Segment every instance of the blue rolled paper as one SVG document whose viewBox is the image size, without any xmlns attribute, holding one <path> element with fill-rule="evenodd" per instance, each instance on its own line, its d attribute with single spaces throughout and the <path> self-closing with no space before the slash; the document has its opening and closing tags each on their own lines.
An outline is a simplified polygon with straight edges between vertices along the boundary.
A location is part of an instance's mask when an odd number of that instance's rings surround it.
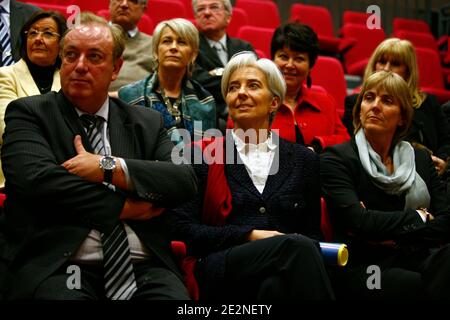
<svg viewBox="0 0 450 320">
<path fill-rule="evenodd" d="M 348 252 L 346 244 L 340 243 L 319 242 L 322 253 L 323 258 L 325 263 L 327 264 L 341 266 L 345 266 L 348 261 Z"/>
</svg>

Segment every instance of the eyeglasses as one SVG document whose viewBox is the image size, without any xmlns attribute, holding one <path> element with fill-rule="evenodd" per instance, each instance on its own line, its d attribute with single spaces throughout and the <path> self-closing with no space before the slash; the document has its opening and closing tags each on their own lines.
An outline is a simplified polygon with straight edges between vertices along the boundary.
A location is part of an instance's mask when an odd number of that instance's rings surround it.
<svg viewBox="0 0 450 320">
<path fill-rule="evenodd" d="M 220 4 L 218 3 L 214 3 L 208 6 L 198 6 L 197 9 L 197 14 L 199 14 L 200 15 L 205 13 L 208 8 L 212 13 L 216 13 L 220 12 L 223 8 L 224 7 Z"/>
<path fill-rule="evenodd" d="M 40 34 L 45 40 L 52 40 L 60 36 L 61 35 L 55 32 L 49 31 L 48 31 L 28 30 L 30 31 L 26 31 L 25 33 L 28 39 L 33 40 L 37 38 Z"/>
</svg>

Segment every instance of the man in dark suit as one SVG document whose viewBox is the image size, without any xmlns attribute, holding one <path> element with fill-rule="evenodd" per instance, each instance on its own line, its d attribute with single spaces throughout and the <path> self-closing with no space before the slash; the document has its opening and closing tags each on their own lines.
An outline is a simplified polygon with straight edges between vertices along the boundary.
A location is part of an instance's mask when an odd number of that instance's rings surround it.
<svg viewBox="0 0 450 320">
<path fill-rule="evenodd" d="M 107 239 L 116 225 L 125 231 L 129 249 L 125 256 L 132 260 L 131 268 L 136 289 L 130 298 L 137 299 L 189 299 L 176 263 L 173 259 L 165 216 L 162 207 L 177 205 L 192 198 L 196 192 L 196 181 L 193 171 L 189 166 L 172 164 L 171 159 L 172 145 L 164 128 L 161 115 L 149 109 L 130 106 L 116 99 L 107 98 L 109 83 L 116 79 L 122 64 L 122 55 L 125 41 L 123 31 L 116 25 L 110 26 L 106 21 L 91 14 L 81 14 L 81 26 L 69 30 L 62 41 L 61 92 L 15 100 L 8 108 L 5 116 L 6 126 L 2 153 L 6 184 L 7 202 L 5 206 L 7 253 L 11 261 L 8 272 L 10 276 L 5 297 L 12 299 L 20 298 L 47 299 L 104 299 L 107 294 L 103 278 L 106 273 L 102 262 L 107 253 L 103 236 Z M 81 118 L 93 117 L 105 125 L 96 127 L 100 142 L 95 143 L 89 130 L 84 128 Z M 96 154 L 98 143 L 106 150 L 106 155 Z"/>
<path fill-rule="evenodd" d="M 224 129 L 228 114 L 226 105 L 221 93 L 220 85 L 224 66 L 234 54 L 243 51 L 254 51 L 253 47 L 249 43 L 239 39 L 230 37 L 225 33 L 232 16 L 232 7 L 229 0 L 198 0 L 193 2 L 193 8 L 197 26 L 200 32 L 200 40 L 199 53 L 196 60 L 196 64 L 193 75 L 193 78 L 202 84 L 215 98 L 219 122 L 219 128 Z"/>
<path fill-rule="evenodd" d="M 7 18 L 9 22 L 9 30 L 11 50 L 12 57 L 14 62 L 18 61 L 21 57 L 20 52 L 20 43 L 21 39 L 20 35 L 20 31 L 22 27 L 33 13 L 41 9 L 37 7 L 29 4 L 18 2 L 14 0 L 1 0 L 0 5 L 3 9 L 0 8 L 1 15 L 4 22 Z M 0 59 L 0 67 L 1 63 L 2 59 Z"/>
</svg>

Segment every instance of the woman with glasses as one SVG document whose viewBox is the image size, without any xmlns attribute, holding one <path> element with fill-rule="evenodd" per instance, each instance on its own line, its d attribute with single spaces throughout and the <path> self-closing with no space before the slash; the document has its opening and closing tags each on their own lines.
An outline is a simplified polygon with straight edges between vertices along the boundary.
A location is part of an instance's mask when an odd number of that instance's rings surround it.
<svg viewBox="0 0 450 320">
<path fill-rule="evenodd" d="M 59 13 L 51 11 L 39 11 L 34 13 L 21 29 L 21 58 L 15 65 L 0 67 L 0 145 L 2 142 L 2 138 L 4 127 L 4 116 L 6 108 L 9 103 L 17 98 L 47 93 L 52 90 L 57 92 L 60 88 L 59 68 L 61 63 L 59 56 L 59 41 L 61 37 L 65 32 L 67 28 L 65 18 Z M 4 178 L 0 166 L 0 187 L 4 186 Z"/>
<path fill-rule="evenodd" d="M 178 18 L 160 22 L 156 27 L 152 37 L 152 56 L 154 64 L 152 73 L 143 79 L 120 88 L 118 92 L 119 98 L 132 105 L 139 105 L 154 109 L 161 113 L 164 120 L 164 124 L 172 141 L 176 144 L 187 138 L 182 132 L 189 133 L 189 138 L 194 137 L 194 132 L 200 137 L 202 132 L 216 127 L 216 120 L 215 101 L 211 94 L 198 83 L 191 78 L 195 60 L 198 54 L 199 42 L 198 30 L 189 20 Z"/>
</svg>

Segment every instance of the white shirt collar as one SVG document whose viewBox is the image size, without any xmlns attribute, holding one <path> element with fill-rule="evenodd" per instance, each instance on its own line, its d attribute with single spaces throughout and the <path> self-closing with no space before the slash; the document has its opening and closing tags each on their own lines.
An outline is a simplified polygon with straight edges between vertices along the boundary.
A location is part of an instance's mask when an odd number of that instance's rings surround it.
<svg viewBox="0 0 450 320">
<path fill-rule="evenodd" d="M 246 152 L 245 148 L 247 147 L 250 149 L 257 149 L 260 151 L 264 152 L 271 151 L 275 150 L 277 146 L 274 143 L 272 138 L 272 134 L 270 134 L 268 138 L 265 141 L 258 144 L 257 145 L 253 144 L 247 144 L 240 139 L 234 132 L 234 130 L 231 131 L 236 148 L 239 153 L 244 152 Z"/>
<path fill-rule="evenodd" d="M 225 33 L 224 35 L 219 41 L 215 41 L 208 38 L 206 38 L 210 46 L 210 47 L 214 47 L 216 43 L 220 43 L 226 52 L 227 50 L 227 43 L 226 45 L 227 40 L 227 36 Z"/>
<path fill-rule="evenodd" d="M 128 31 L 127 32 L 130 38 L 134 38 L 136 36 L 139 31 L 138 27 L 137 26 L 133 29 Z"/>
<path fill-rule="evenodd" d="M 125 33 L 131 38 L 135 37 L 139 30 L 137 26 L 133 29 L 128 31 L 124 30 Z M 112 21 L 109 21 L 109 24 L 112 25 Z"/>
<path fill-rule="evenodd" d="M 109 99 L 107 96 L 107 98 L 100 108 L 95 114 L 95 115 L 100 116 L 105 119 L 105 123 L 108 123 L 109 107 Z M 87 113 L 75 107 L 76 113 L 77 111 L 78 116 L 80 116 L 83 114 L 87 114 Z"/>
</svg>

